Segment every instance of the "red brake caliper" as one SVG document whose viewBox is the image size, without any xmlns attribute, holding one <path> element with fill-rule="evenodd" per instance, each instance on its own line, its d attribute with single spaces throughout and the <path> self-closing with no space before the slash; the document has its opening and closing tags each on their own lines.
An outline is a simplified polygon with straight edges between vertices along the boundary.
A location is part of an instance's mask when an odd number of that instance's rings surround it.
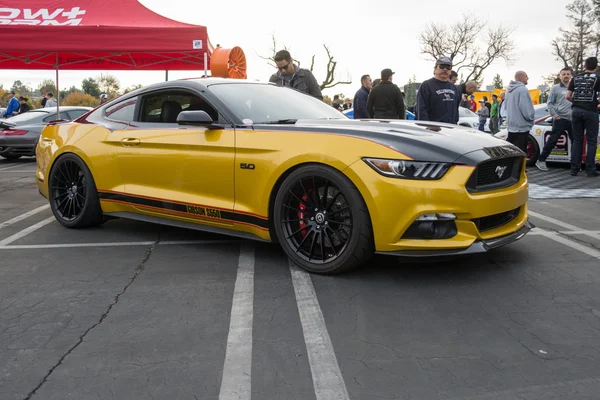
<svg viewBox="0 0 600 400">
<path fill-rule="evenodd" d="M 299 212 L 298 213 L 298 218 L 300 219 L 299 224 L 301 229 L 302 228 L 309 226 L 303 218 L 307 218 L 307 216 L 304 211 L 308 208 L 302 203 L 299 204 L 299 209 L 303 211 Z M 305 229 L 300 232 L 300 233 L 303 237 L 307 235 L 309 230 Z M 303 201 L 307 201 L 309 197 L 305 194 L 302 198 Z"/>
</svg>

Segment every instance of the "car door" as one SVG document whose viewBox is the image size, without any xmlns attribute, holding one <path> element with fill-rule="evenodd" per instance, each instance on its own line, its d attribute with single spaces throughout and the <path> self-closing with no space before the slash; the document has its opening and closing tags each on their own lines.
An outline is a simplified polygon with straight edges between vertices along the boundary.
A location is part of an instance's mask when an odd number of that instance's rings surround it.
<svg viewBox="0 0 600 400">
<path fill-rule="evenodd" d="M 128 202 L 132 203 L 138 211 L 149 215 L 183 219 L 199 220 L 216 225 L 229 225 L 232 223 L 220 211 L 233 210 L 234 186 L 233 180 L 235 148 L 234 143 L 235 137 L 233 128 L 213 129 L 202 126 L 178 125 L 175 119 L 182 110 L 203 109 L 216 120 L 222 119 L 217 111 L 199 94 L 185 90 L 164 89 L 140 96 L 134 121 L 128 129 L 116 132 L 113 139 L 121 142 L 118 153 L 118 163 Z"/>
</svg>

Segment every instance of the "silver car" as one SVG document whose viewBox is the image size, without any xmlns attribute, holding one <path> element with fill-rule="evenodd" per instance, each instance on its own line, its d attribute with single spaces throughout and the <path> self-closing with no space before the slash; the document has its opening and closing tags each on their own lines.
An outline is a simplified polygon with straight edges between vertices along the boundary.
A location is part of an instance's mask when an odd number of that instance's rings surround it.
<svg viewBox="0 0 600 400">
<path fill-rule="evenodd" d="M 42 129 L 51 121 L 59 119 L 64 120 L 73 120 L 93 109 L 91 107 L 75 106 L 65 106 L 60 108 L 60 116 L 57 118 L 56 108 L 42 108 L 33 110 L 5 119 L 0 119 L 0 156 L 9 159 L 16 159 L 22 156 L 35 156 L 35 149 L 41 133 Z"/>
</svg>

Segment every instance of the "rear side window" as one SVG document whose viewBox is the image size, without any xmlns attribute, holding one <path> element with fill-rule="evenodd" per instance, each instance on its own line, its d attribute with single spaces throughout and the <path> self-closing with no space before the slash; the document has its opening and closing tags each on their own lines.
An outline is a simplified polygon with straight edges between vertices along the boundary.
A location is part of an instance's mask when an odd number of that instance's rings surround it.
<svg viewBox="0 0 600 400">
<path fill-rule="evenodd" d="M 68 112 L 70 116 L 70 119 L 74 120 L 76 119 L 87 112 L 89 111 L 87 110 L 84 109 L 80 110 L 69 110 Z"/>
<path fill-rule="evenodd" d="M 57 119 L 56 117 L 56 113 L 52 113 L 52 114 L 48 116 L 43 119 L 43 122 L 49 122 Z M 60 112 L 60 117 L 59 119 L 65 120 L 69 120 L 70 118 L 68 113 L 63 111 L 64 112 Z"/>
<path fill-rule="evenodd" d="M 136 98 L 129 99 L 118 103 L 109 107 L 105 110 L 105 114 L 106 118 L 113 120 L 125 122 L 130 122 L 134 120 L 134 117 L 137 100 L 137 96 Z"/>
</svg>

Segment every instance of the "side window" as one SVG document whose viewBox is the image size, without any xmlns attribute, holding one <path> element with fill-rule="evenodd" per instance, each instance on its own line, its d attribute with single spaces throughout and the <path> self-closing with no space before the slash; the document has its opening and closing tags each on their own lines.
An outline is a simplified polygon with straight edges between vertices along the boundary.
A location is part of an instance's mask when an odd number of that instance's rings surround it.
<svg viewBox="0 0 600 400">
<path fill-rule="evenodd" d="M 171 90 L 167 91 L 160 91 L 152 93 L 142 97 L 140 117 L 140 122 L 157 123 L 176 123 L 178 114 L 183 111 L 202 110 L 208 113 L 215 121 L 219 120 L 219 114 L 211 105 L 198 95 L 184 91 Z"/>
<path fill-rule="evenodd" d="M 43 119 L 43 122 L 49 122 L 57 119 L 56 116 L 58 114 L 54 114 L 54 113 L 48 116 Z M 60 117 L 59 119 L 69 120 L 70 118 L 68 113 L 64 111 L 60 112 Z"/>
<path fill-rule="evenodd" d="M 135 98 L 129 99 L 111 106 L 106 109 L 105 114 L 106 118 L 113 120 L 125 122 L 129 122 L 134 120 L 134 115 L 137 101 L 137 97 Z"/>
<path fill-rule="evenodd" d="M 71 120 L 75 120 L 76 119 L 87 112 L 89 110 L 81 109 L 79 110 L 71 110 L 68 112 Z"/>
</svg>

